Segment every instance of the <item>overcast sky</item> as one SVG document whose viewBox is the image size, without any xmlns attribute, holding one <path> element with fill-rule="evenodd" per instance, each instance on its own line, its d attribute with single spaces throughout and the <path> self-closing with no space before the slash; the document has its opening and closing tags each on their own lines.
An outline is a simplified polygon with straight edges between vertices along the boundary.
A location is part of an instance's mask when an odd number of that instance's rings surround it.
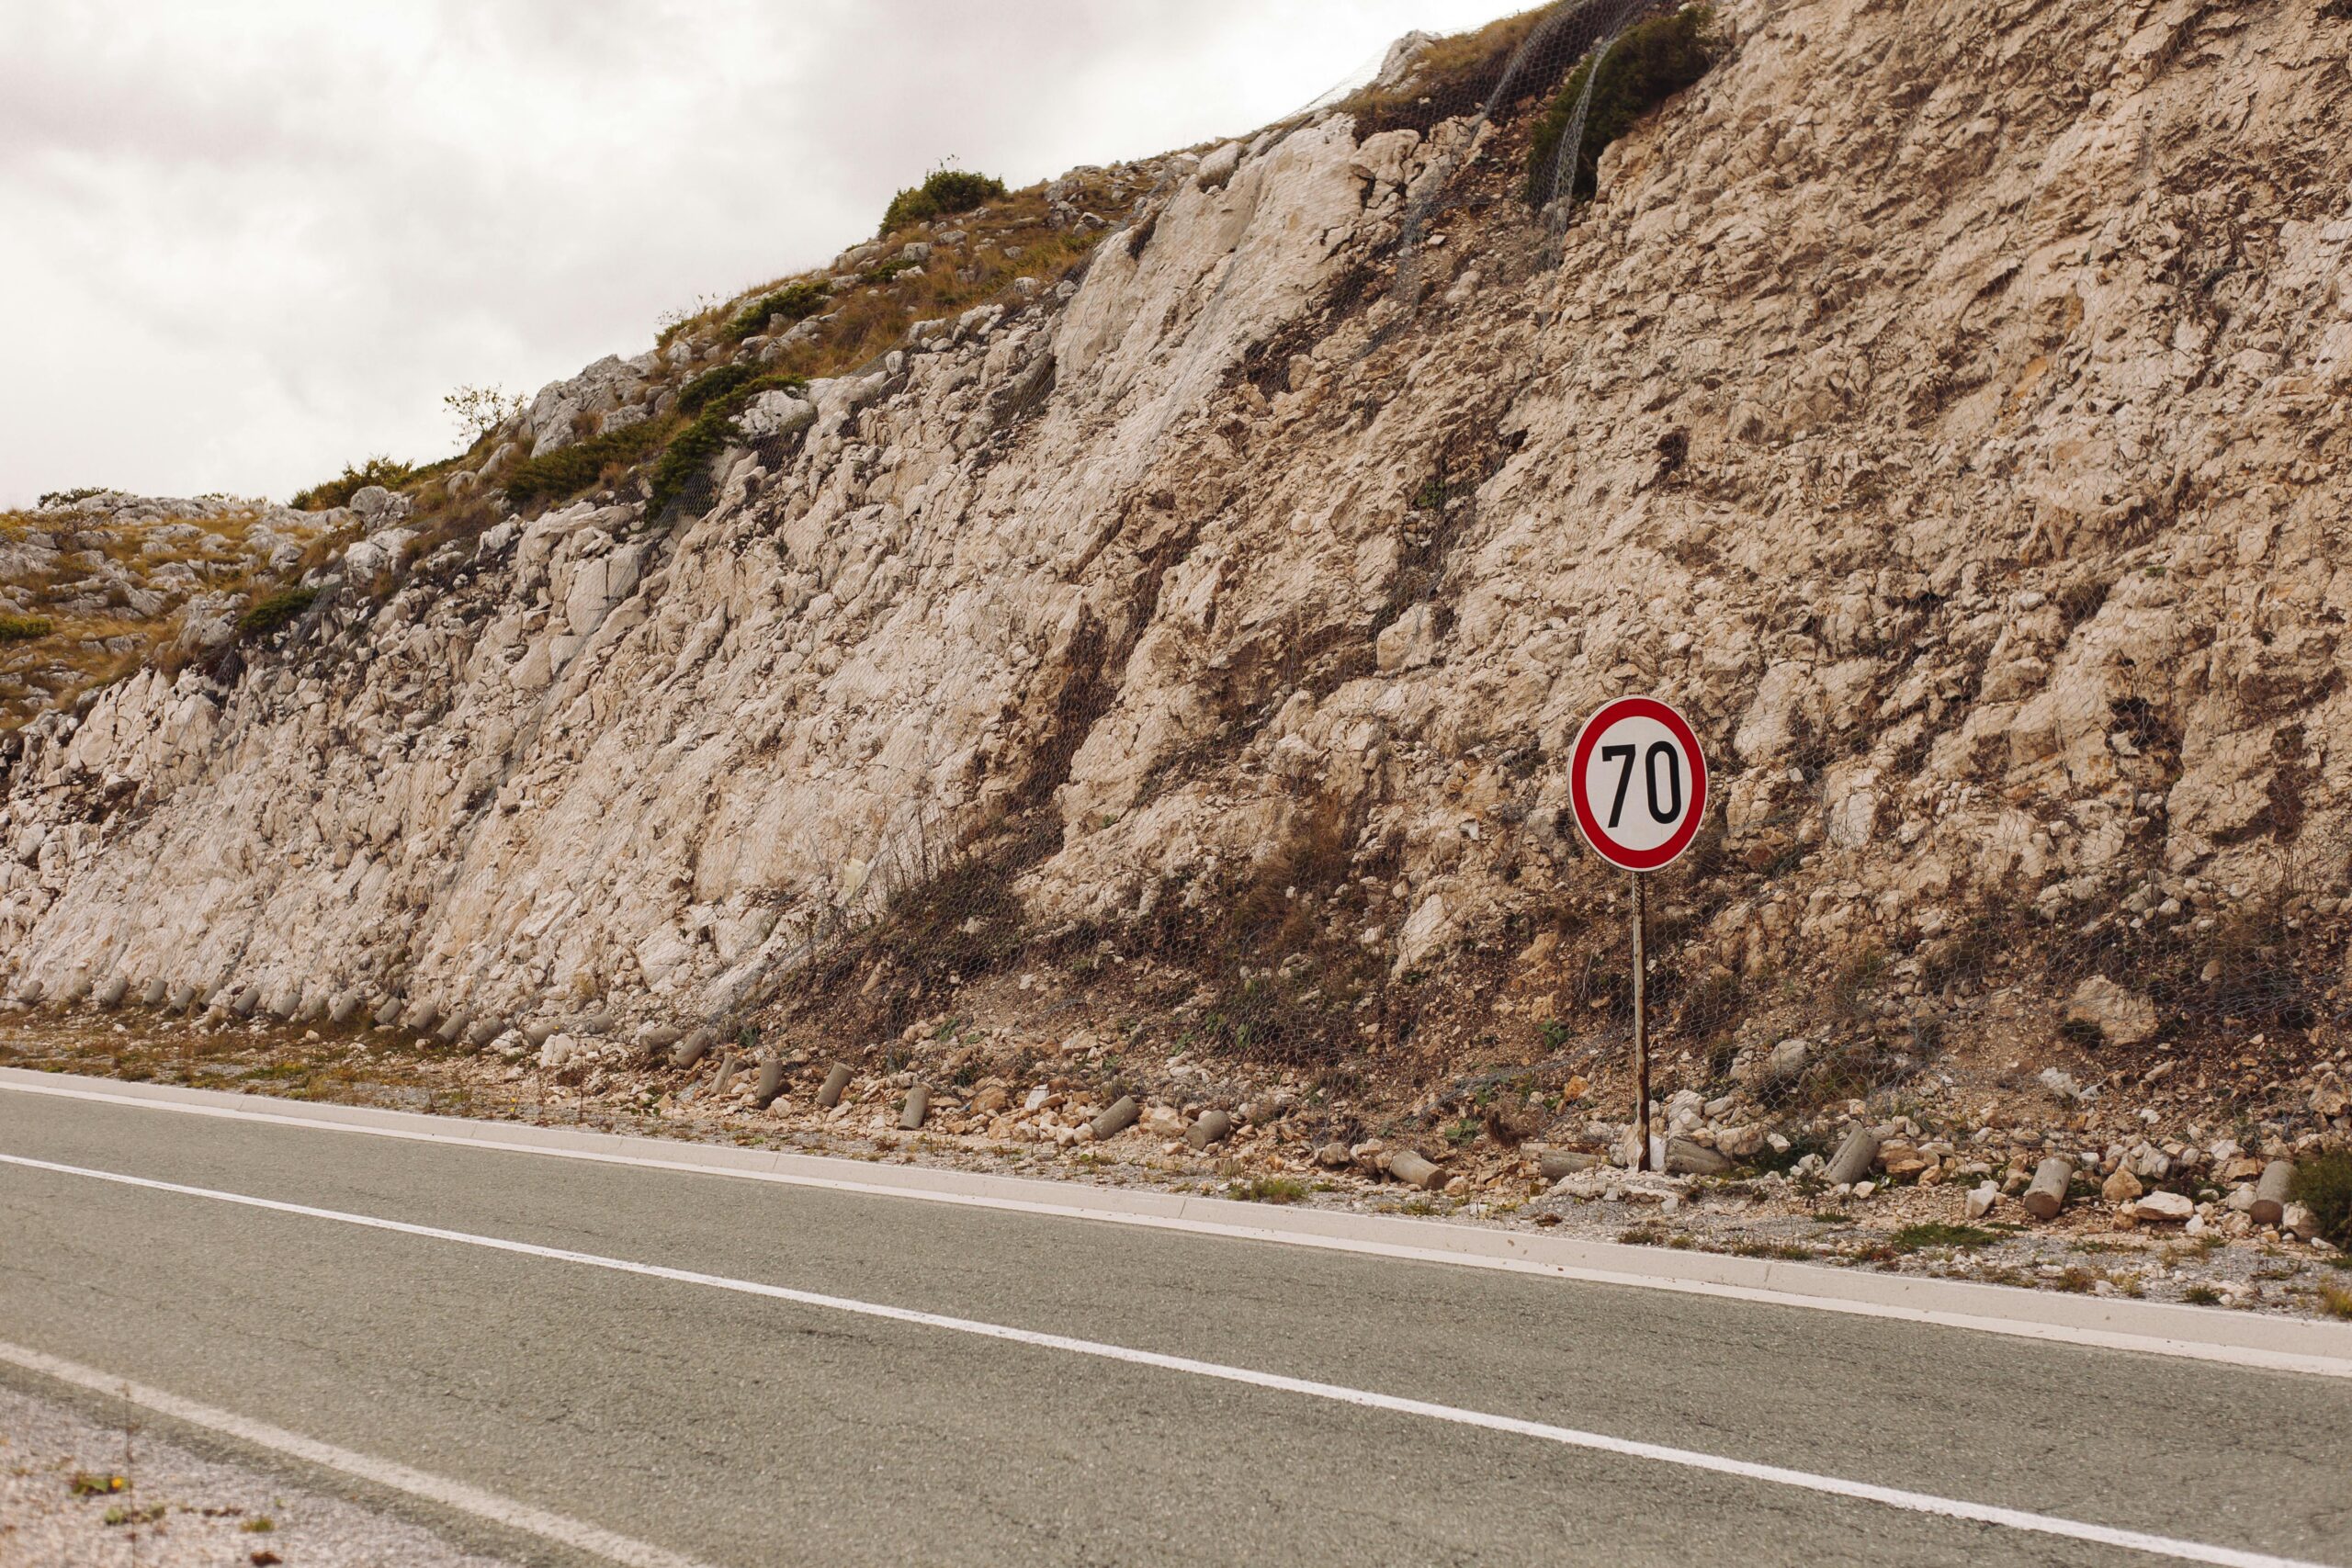
<svg viewBox="0 0 2352 1568">
<path fill-rule="evenodd" d="M 44 4 L 0 3 L 0 506 L 28 504 L 38 492 L 95 483 L 156 494 L 287 494 L 373 452 L 424 460 L 458 446 L 441 396 L 463 383 L 528 392 L 607 352 L 643 351 L 664 313 L 820 261 L 870 234 L 890 194 L 946 156 L 1015 184 L 1255 128 L 1319 96 L 1409 28 L 1454 31 L 1514 8 L 1511 0 L 712 0 L 670 6 L 596 0 L 229 0 L 217 4 Z"/>
</svg>

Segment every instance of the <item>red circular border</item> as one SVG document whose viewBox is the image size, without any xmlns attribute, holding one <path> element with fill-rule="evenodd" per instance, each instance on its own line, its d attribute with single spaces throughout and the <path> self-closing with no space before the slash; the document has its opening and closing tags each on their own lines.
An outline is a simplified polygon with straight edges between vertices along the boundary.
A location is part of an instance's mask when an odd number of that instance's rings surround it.
<svg viewBox="0 0 2352 1568">
<path fill-rule="evenodd" d="M 1580 728 L 1572 753 L 1569 782 L 1572 804 L 1580 831 L 1598 855 L 1620 868 L 1637 872 L 1659 869 L 1680 856 L 1695 839 L 1708 804 L 1708 766 L 1695 734 L 1678 710 L 1656 699 L 1637 696 L 1614 699 L 1597 710 Z M 1603 733 L 1619 719 L 1636 716 L 1651 718 L 1664 725 L 1682 745 L 1692 770 L 1690 804 L 1682 824 L 1666 842 L 1649 851 L 1629 851 L 1610 841 L 1602 832 L 1585 795 L 1586 763 Z"/>
</svg>

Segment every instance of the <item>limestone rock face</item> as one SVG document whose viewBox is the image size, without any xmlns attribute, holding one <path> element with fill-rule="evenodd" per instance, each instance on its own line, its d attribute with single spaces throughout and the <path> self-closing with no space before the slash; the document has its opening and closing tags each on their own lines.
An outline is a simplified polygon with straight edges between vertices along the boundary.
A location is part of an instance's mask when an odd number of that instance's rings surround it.
<svg viewBox="0 0 2352 1568">
<path fill-rule="evenodd" d="M 1008 919 L 1115 943 L 1246 907 L 1333 986 L 1416 987 L 1578 899 L 1594 916 L 1544 960 L 1564 974 L 1623 929 L 1564 815 L 1566 745 L 1599 701 L 1642 690 L 1679 705 L 1719 760 L 1723 850 L 1681 928 L 1687 967 L 1747 981 L 1943 942 L 1984 907 L 2015 912 L 2019 946 L 2132 919 L 2181 930 L 2274 878 L 2281 852 L 2352 834 L 2352 502 L 2343 480 L 2352 388 L 2352 22 L 2309 6 L 1890 7 L 1734 0 L 1729 58 L 1616 145 L 1551 267 L 1508 202 L 1464 209 L 1421 260 L 1418 308 L 1387 298 L 1406 194 L 1471 135 L 1459 122 L 1367 139 L 1340 113 L 1219 149 L 1099 241 L 1081 277 L 944 321 L 863 371 L 761 399 L 704 514 L 656 528 L 634 502 L 582 502 L 501 525 L 463 559 L 407 563 L 395 515 L 367 517 L 386 599 L 345 584 L 305 646 L 131 676 L 7 741 L 0 841 L 0 976 L 13 995 L 116 971 L 279 997 L 405 996 L 456 1016 L 526 1018 L 603 997 L 631 1016 L 696 1019 L 752 1007 L 960 851 L 1002 856 Z M 640 407 L 697 352 L 685 341 L 546 388 L 501 437 L 548 452 Z M 1509 179 L 1489 135 L 1460 176 Z"/>
</svg>

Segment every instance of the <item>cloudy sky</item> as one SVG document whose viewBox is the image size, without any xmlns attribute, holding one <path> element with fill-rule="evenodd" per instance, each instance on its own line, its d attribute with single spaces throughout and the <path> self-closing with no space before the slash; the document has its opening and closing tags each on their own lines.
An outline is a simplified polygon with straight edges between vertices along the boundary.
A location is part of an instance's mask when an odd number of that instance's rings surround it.
<svg viewBox="0 0 2352 1568">
<path fill-rule="evenodd" d="M 40 491 L 97 483 L 152 493 L 286 494 L 372 452 L 429 459 L 458 446 L 442 394 L 468 383 L 527 392 L 607 352 L 641 352 L 664 313 L 822 260 L 869 234 L 890 194 L 944 158 L 1019 183 L 1252 128 L 1288 112 L 1375 62 L 1388 39 L 1411 28 L 1455 31 L 1515 7 L 1509 0 L 718 0 L 624 5 L 609 0 L 154 0 L 154 4 L 0 4 L 0 506 L 28 504 Z"/>
</svg>

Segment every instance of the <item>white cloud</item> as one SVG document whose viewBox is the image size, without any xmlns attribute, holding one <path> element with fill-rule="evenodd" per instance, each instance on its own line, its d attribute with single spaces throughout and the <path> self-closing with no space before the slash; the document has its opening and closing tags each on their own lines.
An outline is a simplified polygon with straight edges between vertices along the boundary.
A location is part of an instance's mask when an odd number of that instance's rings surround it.
<svg viewBox="0 0 2352 1568">
<path fill-rule="evenodd" d="M 936 0 L 714 0 L 649 6 L 609 0 L 119 4 L 0 10 L 0 504 L 24 504 L 40 491 L 97 482 L 155 493 L 287 493 L 365 455 L 437 456 L 455 445 L 440 395 L 461 382 L 529 390 L 600 355 L 646 347 L 662 311 L 810 265 L 868 234 L 889 194 L 945 156 L 1017 183 L 1252 129 L 1311 100 L 1408 27 L 1450 31 L 1498 15 L 1508 0 L 1060 0 L 972 5 Z"/>
</svg>

